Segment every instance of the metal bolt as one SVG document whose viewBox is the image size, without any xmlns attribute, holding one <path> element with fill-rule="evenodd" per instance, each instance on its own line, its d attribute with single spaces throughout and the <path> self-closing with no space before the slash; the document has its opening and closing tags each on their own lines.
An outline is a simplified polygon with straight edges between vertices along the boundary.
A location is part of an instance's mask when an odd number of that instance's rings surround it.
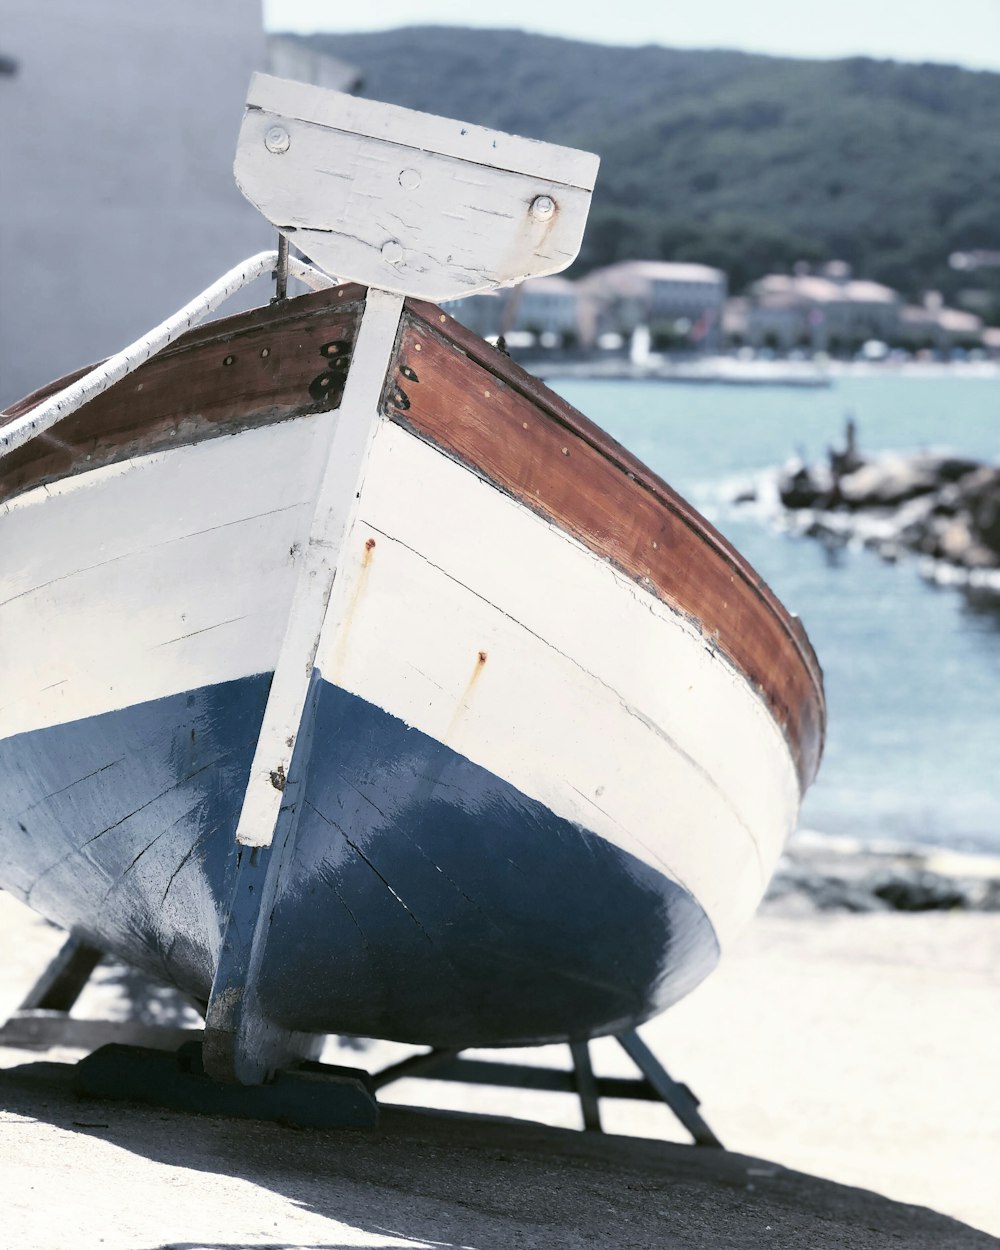
<svg viewBox="0 0 1000 1250">
<path fill-rule="evenodd" d="M 411 168 L 405 168 L 400 172 L 398 181 L 402 188 L 409 191 L 415 190 L 420 184 L 421 180 L 421 176 L 418 170 Z"/>
<path fill-rule="evenodd" d="M 531 203 L 530 210 L 532 216 L 541 221 L 545 221 L 551 219 L 555 212 L 556 208 L 556 203 L 549 195 L 540 195 Z"/>
<path fill-rule="evenodd" d="M 273 126 L 266 133 L 264 141 L 267 150 L 274 154 L 281 154 L 287 151 L 290 145 L 290 137 L 286 129 L 281 126 Z"/>
<path fill-rule="evenodd" d="M 381 257 L 388 263 L 394 265 L 399 264 L 403 258 L 403 249 L 399 242 L 394 240 L 389 240 L 381 247 Z"/>
</svg>

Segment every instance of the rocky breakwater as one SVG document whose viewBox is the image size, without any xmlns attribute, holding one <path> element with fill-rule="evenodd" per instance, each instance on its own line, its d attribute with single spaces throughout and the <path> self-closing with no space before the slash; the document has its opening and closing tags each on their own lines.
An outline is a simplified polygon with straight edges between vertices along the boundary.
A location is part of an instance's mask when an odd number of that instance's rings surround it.
<svg viewBox="0 0 1000 1250">
<path fill-rule="evenodd" d="M 919 912 L 932 911 L 971 911 L 1000 913 L 1000 856 L 968 853 L 939 848 L 882 844 L 873 845 L 854 840 L 799 832 L 788 845 L 768 888 L 764 909 L 789 914 L 830 911 L 861 913 L 883 911 Z"/>
<path fill-rule="evenodd" d="M 922 451 L 910 454 L 890 453 L 864 457 L 858 450 L 853 426 L 849 423 L 845 448 L 830 451 L 827 462 L 810 466 L 796 460 L 785 466 L 778 477 L 778 496 L 796 529 L 835 544 L 857 538 L 885 558 L 893 561 L 908 551 L 970 574 L 1000 579 L 1000 467 L 953 455 Z"/>
</svg>

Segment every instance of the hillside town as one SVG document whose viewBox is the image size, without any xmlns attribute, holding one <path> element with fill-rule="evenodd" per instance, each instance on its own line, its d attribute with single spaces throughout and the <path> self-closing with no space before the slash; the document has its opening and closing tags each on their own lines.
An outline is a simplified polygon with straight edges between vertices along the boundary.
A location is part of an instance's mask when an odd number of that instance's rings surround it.
<svg viewBox="0 0 1000 1250">
<path fill-rule="evenodd" d="M 1000 358 L 1000 328 L 987 325 L 970 307 L 949 307 L 938 292 L 926 291 L 920 303 L 910 303 L 888 286 L 856 276 L 843 260 L 814 267 L 800 262 L 791 274 L 769 273 L 750 285 L 745 294 L 731 296 L 726 272 L 703 264 L 644 260 L 627 260 L 592 271 L 576 281 L 561 277 L 536 278 L 510 291 L 453 302 L 447 310 L 484 338 L 504 337 L 505 343 L 514 348 L 577 349 L 585 353 L 620 350 L 639 341 L 641 351 L 703 355 L 740 351 L 780 356 L 884 359 L 914 357 L 923 359 Z M 976 269 L 975 253 L 952 257 L 954 268 Z M 972 287 L 962 295 L 964 304 L 975 306 L 977 290 Z"/>
</svg>

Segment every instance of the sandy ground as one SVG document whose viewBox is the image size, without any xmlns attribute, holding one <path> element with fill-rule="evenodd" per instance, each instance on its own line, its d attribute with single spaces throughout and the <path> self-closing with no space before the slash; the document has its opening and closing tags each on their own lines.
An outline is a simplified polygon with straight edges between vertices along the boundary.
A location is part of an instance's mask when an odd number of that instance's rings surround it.
<svg viewBox="0 0 1000 1250">
<path fill-rule="evenodd" d="M 808 911 L 802 915 L 763 913 L 705 986 L 642 1031 L 670 1072 L 698 1092 L 705 1116 L 733 1155 L 633 1140 L 687 1138 L 663 1107 L 623 1102 L 604 1104 L 606 1138 L 389 1110 L 377 1135 L 321 1134 L 72 1100 L 64 1067 L 25 1067 L 0 1075 L 0 1243 L 35 1250 L 65 1245 L 233 1250 L 239 1246 L 582 1246 L 645 1245 L 718 1247 L 987 1247 L 1000 1243 L 938 1217 L 839 1187 L 844 1184 L 939 1213 L 998 1236 L 1000 1228 L 1000 914 L 971 913 L 833 915 Z M 573 1128 L 580 1120 L 571 1097 L 409 1081 L 393 1086 L 394 1101 L 512 1116 Z M 62 937 L 0 893 L 0 1018 L 12 1009 Z M 386 1046 L 338 1053 L 334 1044 L 326 1058 L 377 1068 L 403 1050 Z M 632 1071 L 613 1042 L 594 1046 L 595 1067 L 608 1075 Z M 97 987 L 80 1000 L 78 1015 L 112 1010 L 111 991 Z M 39 1061 L 38 1053 L 6 1051 L 0 1061 L 7 1069 Z M 535 1052 L 536 1061 L 566 1065 L 565 1047 Z M 808 1181 L 785 1169 L 810 1173 L 841 1185 Z M 75 1058 L 55 1051 L 46 1060 Z"/>
</svg>

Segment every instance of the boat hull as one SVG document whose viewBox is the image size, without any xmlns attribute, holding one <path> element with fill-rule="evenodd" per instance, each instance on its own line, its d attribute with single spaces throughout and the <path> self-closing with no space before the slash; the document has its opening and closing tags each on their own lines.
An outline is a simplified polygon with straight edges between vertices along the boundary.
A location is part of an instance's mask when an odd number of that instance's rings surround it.
<svg viewBox="0 0 1000 1250">
<path fill-rule="evenodd" d="M 293 853 L 275 900 L 258 992 L 268 1017 L 296 1031 L 349 1033 L 440 1045 L 507 1044 L 618 1031 L 677 999 L 713 968 L 719 951 L 712 924 L 687 892 L 642 861 L 548 810 L 493 774 L 357 696 L 316 678 L 313 760 L 305 782 Z M 216 970 L 236 868 L 233 834 L 270 682 L 266 673 L 8 739 L 0 747 L 0 769 L 19 814 L 16 833 L 6 839 L 7 884 L 33 907 L 206 1003 Z M 52 791 L 40 800 L 34 778 Z"/>
<path fill-rule="evenodd" d="M 276 1028 L 302 1033 L 346 1033 L 441 1045 L 497 1045 L 590 1037 L 635 1026 L 696 986 L 758 903 L 817 761 L 823 720 L 818 670 L 800 631 L 716 534 L 645 471 L 548 392 L 426 307 L 413 306 L 403 327 L 352 523 L 337 559 L 338 590 L 323 628 L 288 788 L 267 919 L 253 945 L 255 1008 Z M 207 1003 L 232 936 L 243 856 L 234 835 L 294 589 L 361 296 L 351 289 L 204 330 L 112 391 L 52 449 L 31 447 L 8 465 L 0 534 L 4 555 L 0 626 L 10 644 L 0 722 L 0 884 L 61 925 Z"/>
</svg>

